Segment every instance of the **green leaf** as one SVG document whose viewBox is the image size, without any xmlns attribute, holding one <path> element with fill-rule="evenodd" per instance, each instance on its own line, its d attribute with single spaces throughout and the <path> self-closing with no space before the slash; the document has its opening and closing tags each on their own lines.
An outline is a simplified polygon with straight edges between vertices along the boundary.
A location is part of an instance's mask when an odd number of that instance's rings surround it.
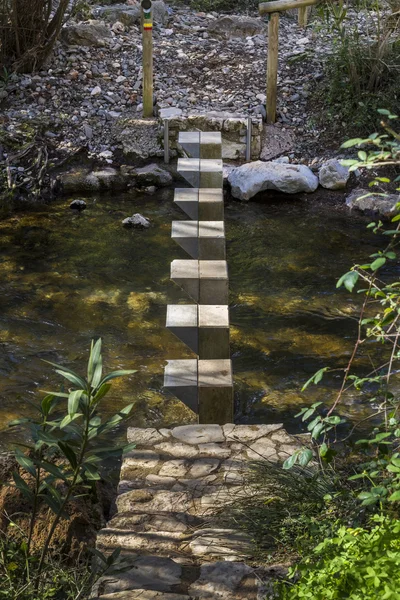
<svg viewBox="0 0 400 600">
<path fill-rule="evenodd" d="M 387 499 L 391 502 L 396 502 L 400 501 L 400 490 L 399 490 L 395 492 Z"/>
<path fill-rule="evenodd" d="M 71 392 L 68 399 L 68 412 L 70 416 L 72 416 L 77 413 L 78 408 L 80 399 L 84 391 L 82 390 L 77 390 L 72 392 Z"/>
<path fill-rule="evenodd" d="M 391 114 L 389 110 L 385 109 L 377 109 L 377 112 L 382 115 L 387 116 L 389 116 Z"/>
<path fill-rule="evenodd" d="M 100 337 L 94 345 L 93 340 L 92 339 L 91 346 L 90 356 L 89 358 L 87 375 L 88 381 L 91 385 L 92 381 L 94 372 L 97 365 L 99 361 L 101 353 L 102 341 Z"/>
<path fill-rule="evenodd" d="M 9 422 L 7 424 L 8 427 L 12 427 L 28 423 L 32 422 L 30 418 L 19 418 L 21 419 L 16 419 Z"/>
<path fill-rule="evenodd" d="M 42 468 L 59 479 L 64 481 L 68 480 L 66 475 L 60 468 L 53 464 L 46 461 L 41 461 L 41 464 Z"/>
<path fill-rule="evenodd" d="M 376 259 L 370 266 L 371 270 L 375 271 L 377 270 L 384 265 L 387 261 L 387 259 L 383 257 Z"/>
<path fill-rule="evenodd" d="M 93 480 L 97 481 L 101 479 L 101 477 L 98 471 L 93 464 L 87 463 L 84 466 L 85 473 L 85 477 L 89 480 Z"/>
<path fill-rule="evenodd" d="M 364 141 L 360 138 L 354 138 L 349 140 L 348 140 L 341 145 L 341 148 L 348 148 L 353 147 L 362 143 Z"/>
<path fill-rule="evenodd" d="M 323 458 L 325 457 L 327 453 L 329 448 L 328 447 L 326 443 L 324 442 L 321 446 L 319 450 L 320 457 Z"/>
<path fill-rule="evenodd" d="M 83 416 L 81 413 L 77 413 L 73 415 L 68 415 L 65 417 L 63 419 L 60 424 L 60 429 L 62 429 L 64 428 L 72 422 L 79 418 Z"/>
<path fill-rule="evenodd" d="M 134 374 L 138 371 L 136 370 L 118 370 L 120 371 L 115 371 L 107 375 L 102 381 L 100 387 L 105 383 L 113 379 L 129 375 Z"/>
<path fill-rule="evenodd" d="M 294 453 L 294 454 L 284 461 L 283 465 L 283 469 L 288 470 L 289 470 L 296 464 L 298 457 L 299 453 L 298 451 Z"/>
<path fill-rule="evenodd" d="M 42 400 L 41 405 L 42 412 L 44 416 L 48 416 L 50 414 L 52 407 L 54 399 L 54 395 L 49 394 L 45 396 Z"/>
<path fill-rule="evenodd" d="M 325 426 L 324 423 L 319 423 L 313 428 L 312 435 L 312 439 L 317 439 L 320 434 L 323 430 Z"/>
<path fill-rule="evenodd" d="M 365 162 L 367 159 L 367 153 L 364 151 L 359 151 L 358 153 L 358 157 L 361 161 Z"/>
<path fill-rule="evenodd" d="M 29 487 L 19 474 L 15 472 L 13 472 L 13 478 L 16 485 L 18 489 L 28 500 L 32 502 L 34 498 L 34 496 L 32 492 Z"/>
<path fill-rule="evenodd" d="M 301 391 L 305 391 L 308 386 L 312 383 L 316 384 L 320 382 L 325 372 L 326 372 L 330 369 L 328 367 L 324 367 L 316 372 L 303 386 L 301 390 Z"/>
<path fill-rule="evenodd" d="M 33 476 L 36 476 L 36 468 L 32 460 L 24 454 L 18 449 L 16 449 L 15 452 L 15 457 L 18 463 L 28 472 Z"/>
<path fill-rule="evenodd" d="M 56 367 L 56 372 L 61 375 L 67 379 L 79 388 L 82 389 L 86 389 L 87 385 L 84 379 L 82 378 L 73 371 L 67 368 L 45 360 L 44 362 Z"/>
<path fill-rule="evenodd" d="M 303 467 L 306 467 L 312 459 L 313 457 L 313 453 L 311 449 L 303 449 L 299 455 L 299 459 L 298 460 L 299 464 Z"/>
<path fill-rule="evenodd" d="M 108 392 L 111 388 L 112 387 L 111 384 L 106 384 L 103 384 L 99 387 L 97 392 L 93 399 L 95 402 L 99 402 Z"/>
<path fill-rule="evenodd" d="M 347 290 L 351 293 L 359 278 L 359 273 L 356 271 L 350 271 L 343 275 L 338 281 L 335 288 L 340 288 L 343 284 Z"/>
<path fill-rule="evenodd" d="M 102 357 L 100 356 L 97 363 L 96 363 L 92 380 L 92 386 L 95 390 L 98 387 L 101 380 L 102 374 Z"/>
</svg>

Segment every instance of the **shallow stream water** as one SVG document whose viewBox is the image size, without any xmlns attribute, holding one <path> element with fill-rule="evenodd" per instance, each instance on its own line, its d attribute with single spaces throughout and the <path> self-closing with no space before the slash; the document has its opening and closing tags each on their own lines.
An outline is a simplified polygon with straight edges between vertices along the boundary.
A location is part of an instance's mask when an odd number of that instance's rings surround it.
<svg viewBox="0 0 400 600">
<path fill-rule="evenodd" d="M 103 337 L 105 370 L 138 369 L 138 374 L 117 381 L 105 404 L 110 414 L 133 400 L 135 407 L 129 422 L 136 426 L 182 424 L 194 419 L 194 415 L 162 388 L 165 359 L 192 357 L 190 351 L 165 328 L 166 304 L 188 301 L 184 293 L 169 280 L 169 264 L 175 258 L 186 258 L 185 253 L 170 238 L 171 220 L 185 218 L 173 204 L 173 190 L 163 190 L 152 196 L 126 194 L 113 197 L 87 198 L 87 210 L 79 214 L 69 208 L 70 198 L 26 212 L 18 212 L 0 223 L 0 427 L 3 443 L 7 444 L 6 424 L 9 419 L 28 414 L 33 410 L 24 400 L 36 401 L 42 390 L 58 390 L 61 380 L 44 359 L 84 372 L 91 338 Z M 379 240 L 364 228 L 369 219 L 351 216 L 330 199 L 263 197 L 260 202 L 244 203 L 228 200 L 226 207 L 227 250 L 231 293 L 231 340 L 235 385 L 235 409 L 238 422 L 284 422 L 289 429 L 297 429 L 293 418 L 300 406 L 318 399 L 331 403 L 339 382 L 337 373 L 328 376 L 321 385 L 301 394 L 301 385 L 318 369 L 327 365 L 338 367 L 345 365 L 353 347 L 359 297 L 335 289 L 336 280 L 356 261 L 362 261 L 379 247 Z M 145 231 L 122 229 L 121 220 L 138 211 L 152 220 L 152 227 Z M 359 397 L 350 393 L 342 410 L 352 416 L 363 411 Z"/>
</svg>

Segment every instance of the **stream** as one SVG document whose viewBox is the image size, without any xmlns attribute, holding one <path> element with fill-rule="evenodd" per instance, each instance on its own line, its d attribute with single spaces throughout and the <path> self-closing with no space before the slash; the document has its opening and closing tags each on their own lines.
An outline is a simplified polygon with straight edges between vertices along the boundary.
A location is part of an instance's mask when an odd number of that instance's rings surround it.
<svg viewBox="0 0 400 600">
<path fill-rule="evenodd" d="M 0 222 L 0 423 L 2 445 L 8 444 L 7 421 L 35 412 L 30 402 L 37 402 L 42 390 L 59 390 L 62 380 L 44 360 L 59 363 L 84 374 L 91 339 L 103 338 L 105 370 L 138 369 L 136 375 L 116 380 L 103 405 L 108 415 L 133 401 L 135 405 L 128 423 L 135 426 L 167 426 L 192 422 L 196 418 L 186 407 L 163 390 L 163 370 L 166 359 L 194 357 L 165 327 L 166 304 L 187 302 L 185 294 L 169 280 L 169 266 L 172 259 L 188 257 L 170 238 L 171 220 L 186 218 L 173 203 L 173 190 L 159 190 L 155 195 L 129 194 L 85 198 L 88 209 L 79 214 L 69 208 L 70 199 L 61 199 L 52 204 L 16 213 Z M 329 196 L 290 198 L 269 193 L 256 202 L 242 203 L 228 199 L 226 206 L 227 253 L 230 277 L 231 348 L 235 381 L 235 409 L 237 423 L 283 422 L 290 431 L 299 430 L 294 416 L 301 406 L 320 400 L 328 404 L 334 399 L 341 377 L 337 371 L 327 376 L 319 386 L 312 385 L 304 394 L 300 390 L 305 381 L 322 366 L 345 367 L 354 345 L 360 296 L 336 289 L 336 280 L 357 261 L 363 262 L 380 247 L 380 239 L 364 228 L 370 219 L 350 214 Z M 353 419 L 365 410 L 359 391 L 347 393 L 341 412 Z M 123 229 L 121 221 L 137 211 L 152 220 L 152 228 L 143 231 Z"/>
</svg>

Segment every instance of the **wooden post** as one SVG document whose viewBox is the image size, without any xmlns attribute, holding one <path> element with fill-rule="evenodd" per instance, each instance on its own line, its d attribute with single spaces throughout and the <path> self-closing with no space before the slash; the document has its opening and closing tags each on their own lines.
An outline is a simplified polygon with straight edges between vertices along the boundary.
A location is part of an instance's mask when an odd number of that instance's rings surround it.
<svg viewBox="0 0 400 600">
<path fill-rule="evenodd" d="M 142 0 L 141 6 L 142 8 L 143 35 L 143 117 L 148 118 L 153 116 L 153 37 L 152 33 L 153 25 L 153 21 L 152 4 L 151 0 Z"/>
<path fill-rule="evenodd" d="M 278 58 L 279 40 L 279 12 L 275 12 L 270 15 L 268 31 L 268 48 L 267 71 L 267 124 L 275 123 L 276 117 L 277 91 Z"/>
<path fill-rule="evenodd" d="M 308 6 L 304 6 L 298 9 L 298 21 L 299 27 L 304 28 L 308 27 L 307 26 L 308 18 Z"/>
</svg>

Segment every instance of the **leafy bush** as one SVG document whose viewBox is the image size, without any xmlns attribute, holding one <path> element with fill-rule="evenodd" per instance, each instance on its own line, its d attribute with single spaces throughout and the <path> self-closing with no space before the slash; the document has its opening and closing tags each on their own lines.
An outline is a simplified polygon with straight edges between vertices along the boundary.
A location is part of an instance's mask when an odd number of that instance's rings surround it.
<svg viewBox="0 0 400 600">
<path fill-rule="evenodd" d="M 72 502 L 81 503 L 83 497 L 96 496 L 96 484 L 101 478 L 101 465 L 106 457 L 119 456 L 133 445 L 124 447 L 111 446 L 107 442 L 109 433 L 129 415 L 133 405 L 125 407 L 112 417 L 103 422 L 99 409 L 101 402 L 111 388 L 110 380 L 136 372 L 134 371 L 115 371 L 103 377 L 101 339 L 91 346 L 86 378 L 65 367 L 54 365 L 58 374 L 65 378 L 71 387 L 67 392 L 49 392 L 37 408 L 39 415 L 38 419 L 24 418 L 11 422 L 10 427 L 26 427 L 25 439 L 31 439 L 31 443 L 21 442 L 19 446 L 29 451 L 25 454 L 18 446 L 14 453 L 20 469 L 13 473 L 14 491 L 19 493 L 27 510 L 1 515 L 6 525 L 0 542 L 0 572 L 4 581 L 0 591 L 0 598 L 27 600 L 50 598 L 81 599 L 95 579 L 105 573 L 117 572 L 126 566 L 118 561 L 118 551 L 106 559 L 94 549 L 100 567 L 97 572 L 89 572 L 89 557 L 84 555 L 75 573 L 65 562 L 65 558 L 54 550 L 56 535 L 61 522 L 69 519 L 69 509 Z M 42 531 L 41 544 L 34 543 L 35 533 Z M 46 529 L 42 529 L 43 519 L 47 522 Z M 83 575 L 77 578 L 79 571 Z"/>
<path fill-rule="evenodd" d="M 320 91 L 321 97 L 329 108 L 324 111 L 324 120 L 329 113 L 340 113 L 340 122 L 345 121 L 354 129 L 363 130 L 372 126 L 371 116 L 382 104 L 397 112 L 400 106 L 400 72 L 398 66 L 400 62 L 400 0 L 385 2 L 378 0 L 355 0 L 350 6 L 342 0 L 338 2 L 328 0 L 320 5 L 319 11 L 322 18 L 322 28 L 334 36 L 334 50 L 328 61 L 327 68 L 327 86 L 322 86 Z"/>
<path fill-rule="evenodd" d="M 384 516 L 377 515 L 372 518 L 371 529 L 360 528 L 356 529 L 340 527 L 335 537 L 326 539 L 314 549 L 311 555 L 290 571 L 290 577 L 296 579 L 299 574 L 301 579 L 293 584 L 280 584 L 280 600 L 296 600 L 300 599 L 325 600 L 400 600 L 400 571 L 398 567 L 400 563 L 400 521 Z"/>
<path fill-rule="evenodd" d="M 26 72 L 40 68 L 51 52 L 64 23 L 74 6 L 74 2 L 67 0 L 61 0 L 54 6 L 52 0 L 0 0 L 0 67 L 11 67 L 15 70 Z"/>
</svg>

